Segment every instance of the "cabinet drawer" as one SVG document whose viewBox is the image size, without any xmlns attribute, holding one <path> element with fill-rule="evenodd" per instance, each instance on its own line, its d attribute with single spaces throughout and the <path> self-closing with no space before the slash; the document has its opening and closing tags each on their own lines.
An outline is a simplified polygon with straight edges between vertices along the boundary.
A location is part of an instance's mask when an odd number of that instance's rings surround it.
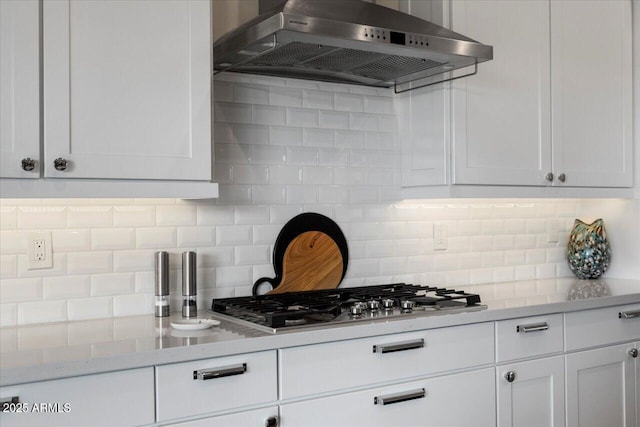
<svg viewBox="0 0 640 427">
<path fill-rule="evenodd" d="M 175 418 L 195 415 L 277 400 L 277 372 L 276 351 L 261 352 L 166 365 L 156 367 L 156 400 L 157 421 L 163 421 Z"/>
<path fill-rule="evenodd" d="M 154 422 L 153 367 L 146 368 L 83 376 L 4 387 L 0 388 L 0 399 L 4 401 L 16 396 L 21 402 L 14 407 L 22 412 L 0 412 L 0 423 L 1 427 L 22 426 L 116 426 L 149 424 Z"/>
<path fill-rule="evenodd" d="M 496 325 L 496 362 L 501 362 L 559 352 L 563 351 L 563 326 L 561 313 L 553 315 L 530 317 L 498 321 Z"/>
<path fill-rule="evenodd" d="M 478 324 L 351 340 L 283 349 L 280 354 L 281 378 L 281 395 L 283 399 L 393 380 L 493 363 L 494 359 L 494 331 L 492 322 Z"/>
<path fill-rule="evenodd" d="M 565 347 L 568 351 L 620 342 L 640 339 L 640 303 L 627 305 L 574 312 L 565 314 Z"/>
<path fill-rule="evenodd" d="M 368 426 L 450 426 L 463 427 L 496 426 L 496 416 L 495 385 L 492 368 L 410 382 L 305 401 L 282 405 L 280 410 L 281 414 L 281 427 Z"/>
</svg>

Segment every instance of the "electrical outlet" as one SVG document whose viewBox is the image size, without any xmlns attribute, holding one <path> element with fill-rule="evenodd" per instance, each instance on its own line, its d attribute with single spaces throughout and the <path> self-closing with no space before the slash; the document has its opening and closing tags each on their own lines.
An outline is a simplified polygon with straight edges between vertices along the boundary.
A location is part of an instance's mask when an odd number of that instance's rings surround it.
<svg viewBox="0 0 640 427">
<path fill-rule="evenodd" d="M 29 270 L 51 268 L 53 267 L 52 248 L 52 238 L 50 232 L 29 232 L 27 244 L 28 252 L 28 263 L 27 267 Z"/>
<path fill-rule="evenodd" d="M 559 241 L 559 225 L 557 220 L 551 220 L 548 222 L 547 227 L 547 242 L 550 243 L 555 243 Z"/>
<path fill-rule="evenodd" d="M 434 245 L 434 250 L 446 250 L 448 246 L 448 237 L 447 228 L 446 224 L 438 223 L 433 225 Z"/>
</svg>

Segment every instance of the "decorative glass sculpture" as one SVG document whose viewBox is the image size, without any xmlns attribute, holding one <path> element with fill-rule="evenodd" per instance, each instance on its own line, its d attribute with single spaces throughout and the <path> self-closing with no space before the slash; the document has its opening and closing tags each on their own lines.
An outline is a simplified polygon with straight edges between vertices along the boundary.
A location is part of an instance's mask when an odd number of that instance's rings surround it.
<svg viewBox="0 0 640 427">
<path fill-rule="evenodd" d="M 567 257 L 570 268 L 575 275 L 581 279 L 597 279 L 606 271 L 609 265 L 611 254 L 611 250 L 606 235 L 604 223 L 602 219 L 598 219 L 591 224 L 587 224 L 577 218 L 570 234 L 567 250 Z"/>
</svg>

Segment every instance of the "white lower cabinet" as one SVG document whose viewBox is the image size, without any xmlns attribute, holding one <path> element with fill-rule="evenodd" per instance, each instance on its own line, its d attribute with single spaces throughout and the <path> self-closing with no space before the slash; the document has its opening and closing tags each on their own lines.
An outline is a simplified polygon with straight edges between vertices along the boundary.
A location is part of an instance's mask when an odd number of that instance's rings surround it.
<svg viewBox="0 0 640 427">
<path fill-rule="evenodd" d="M 497 411 L 498 427 L 557 427 L 564 426 L 565 417 L 564 380 L 564 355 L 500 366 L 496 367 Z"/>
<path fill-rule="evenodd" d="M 164 425 L 180 427 L 270 427 L 278 427 L 278 406 L 270 407 L 235 413 L 180 423 L 172 424 L 162 424 Z"/>
<path fill-rule="evenodd" d="M 156 399 L 157 421 L 159 422 L 221 411 L 237 410 L 254 405 L 266 404 L 277 401 L 277 366 L 276 351 L 273 350 L 165 365 L 156 367 Z"/>
<path fill-rule="evenodd" d="M 601 427 L 606 426 L 637 427 L 636 415 L 637 399 L 636 394 L 637 366 L 637 357 L 633 357 L 634 343 L 629 343 L 570 354 L 566 356 L 567 427 Z"/>
<path fill-rule="evenodd" d="M 280 427 L 301 426 L 311 427 L 316 426 L 372 426 L 471 427 L 495 425 L 495 386 L 493 368 L 479 370 L 398 384 L 281 405 Z"/>
<path fill-rule="evenodd" d="M 1 427 L 22 426 L 36 427 L 41 426 L 63 426 L 67 427 L 78 426 L 103 426 L 108 427 L 150 424 L 154 422 L 153 367 L 46 381 L 10 386 L 0 388 L 0 399 L 4 402 L 13 398 L 16 403 L 5 406 L 0 414 L 0 423 Z"/>
</svg>

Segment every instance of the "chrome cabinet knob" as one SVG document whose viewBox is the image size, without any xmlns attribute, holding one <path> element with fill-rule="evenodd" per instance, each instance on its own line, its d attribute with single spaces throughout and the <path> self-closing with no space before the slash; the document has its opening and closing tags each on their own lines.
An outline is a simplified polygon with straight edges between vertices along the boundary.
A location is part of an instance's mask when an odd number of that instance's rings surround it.
<svg viewBox="0 0 640 427">
<path fill-rule="evenodd" d="M 504 374 L 504 378 L 509 382 L 511 383 L 512 382 L 515 380 L 516 375 L 514 371 L 509 371 Z"/>
<path fill-rule="evenodd" d="M 64 171 L 66 170 L 68 166 L 68 162 L 66 159 L 62 158 L 58 158 L 54 160 L 54 168 L 59 171 Z"/>
<path fill-rule="evenodd" d="M 558 179 L 559 181 L 564 183 L 566 179 L 566 175 L 564 173 L 560 173 L 562 174 L 558 175 Z"/>
<path fill-rule="evenodd" d="M 629 350 L 628 353 L 631 357 L 636 358 L 638 357 L 638 349 L 634 348 L 633 348 Z"/>
<path fill-rule="evenodd" d="M 553 173 L 550 172 L 545 175 L 545 180 L 549 182 L 553 181 L 554 177 Z"/>
<path fill-rule="evenodd" d="M 36 161 L 35 160 L 28 157 L 21 160 L 21 168 L 25 171 L 30 171 L 34 170 Z"/>
</svg>

